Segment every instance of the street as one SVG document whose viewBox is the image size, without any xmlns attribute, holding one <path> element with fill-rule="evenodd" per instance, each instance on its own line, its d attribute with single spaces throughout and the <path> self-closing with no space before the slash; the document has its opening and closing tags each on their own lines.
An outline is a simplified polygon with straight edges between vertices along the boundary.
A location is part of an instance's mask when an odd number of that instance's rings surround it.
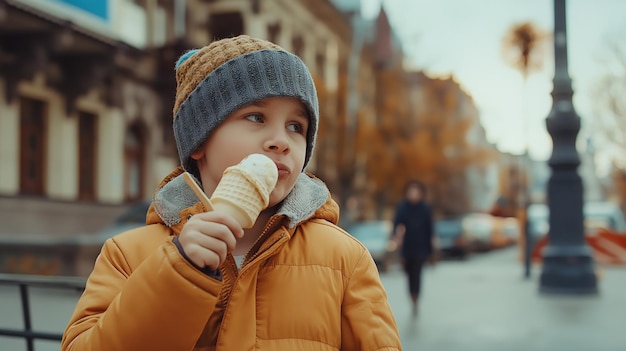
<svg viewBox="0 0 626 351">
<path fill-rule="evenodd" d="M 471 351 L 567 351 L 616 351 L 626 349 L 626 300 L 626 268 L 601 268 L 598 296 L 565 297 L 540 295 L 537 290 L 540 267 L 534 266 L 530 280 L 523 279 L 523 267 L 516 259 L 516 248 L 471 256 L 467 261 L 444 261 L 425 269 L 420 307 L 417 318 L 412 317 L 404 274 L 397 265 L 381 276 L 398 323 L 404 350 Z M 38 331 L 61 332 L 68 320 L 78 295 L 72 291 L 32 289 L 33 326 Z M 17 288 L 0 285 L 0 328 L 19 328 L 21 324 L 21 313 Z M 0 337 L 0 351 L 26 351 L 25 341 L 17 338 Z M 37 341 L 34 348 L 38 351 L 59 350 L 57 342 Z"/>
<path fill-rule="evenodd" d="M 470 257 L 467 262 L 445 261 L 425 270 L 418 318 L 412 318 L 405 278 L 399 267 L 388 273 L 381 275 L 398 323 L 404 350 L 471 351 L 475 350 L 530 351 L 593 351 L 626 350 L 626 299 L 626 268 L 601 268 L 601 278 L 598 283 L 600 294 L 593 297 L 585 296 L 571 297 L 539 295 L 538 290 L 540 267 L 534 266 L 530 280 L 523 279 L 523 267 L 516 259 L 516 247 Z"/>
</svg>

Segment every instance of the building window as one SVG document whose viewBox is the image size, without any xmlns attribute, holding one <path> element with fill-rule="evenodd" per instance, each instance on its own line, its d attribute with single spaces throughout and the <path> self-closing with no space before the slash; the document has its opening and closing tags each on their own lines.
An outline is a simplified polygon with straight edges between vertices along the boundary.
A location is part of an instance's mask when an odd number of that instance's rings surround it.
<svg viewBox="0 0 626 351">
<path fill-rule="evenodd" d="M 145 170 L 144 166 L 145 158 L 145 150 L 146 140 L 144 130 L 140 124 L 135 124 L 127 130 L 124 147 L 125 151 L 124 190 L 125 200 L 129 202 L 137 201 L 143 198 L 143 190 L 142 185 L 145 178 Z"/>
<path fill-rule="evenodd" d="M 272 24 L 269 24 L 267 28 L 268 32 L 268 39 L 269 41 L 274 43 L 279 44 L 279 38 L 281 30 L 281 28 L 280 23 L 276 23 Z"/>
<path fill-rule="evenodd" d="M 80 112 L 78 118 L 78 138 L 79 150 L 78 165 L 79 193 L 79 199 L 91 201 L 95 200 L 96 177 L 97 157 L 97 115 L 84 112 Z"/>
<path fill-rule="evenodd" d="M 304 49 L 304 41 L 301 36 L 297 36 L 292 39 L 292 43 L 293 53 L 303 59 Z"/>
<path fill-rule="evenodd" d="M 20 194 L 43 196 L 45 191 L 46 171 L 46 161 L 47 155 L 45 151 L 45 147 L 47 143 L 47 105 L 42 101 L 26 98 L 20 98 L 20 105 Z"/>
<path fill-rule="evenodd" d="M 316 63 L 318 75 L 324 79 L 326 78 L 325 75 L 326 59 L 324 54 L 319 52 L 317 53 L 316 54 Z"/>
<path fill-rule="evenodd" d="M 209 30 L 214 40 L 238 36 L 244 33 L 244 24 L 242 15 L 238 12 L 230 12 L 226 13 L 212 14 L 209 19 Z"/>
</svg>

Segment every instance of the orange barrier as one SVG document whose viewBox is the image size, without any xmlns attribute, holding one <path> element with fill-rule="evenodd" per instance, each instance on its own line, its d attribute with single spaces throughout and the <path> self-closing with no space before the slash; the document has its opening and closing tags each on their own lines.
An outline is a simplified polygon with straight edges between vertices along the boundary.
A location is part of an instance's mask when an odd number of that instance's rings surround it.
<svg viewBox="0 0 626 351">
<path fill-rule="evenodd" d="M 596 263 L 607 265 L 626 265 L 626 234 L 617 233 L 609 230 L 600 230 L 595 235 L 586 235 L 586 241 L 592 250 Z M 531 258 L 533 262 L 538 263 L 542 262 L 542 255 L 544 247 L 546 247 L 548 243 L 548 236 L 546 235 L 538 240 L 532 251 Z"/>
</svg>

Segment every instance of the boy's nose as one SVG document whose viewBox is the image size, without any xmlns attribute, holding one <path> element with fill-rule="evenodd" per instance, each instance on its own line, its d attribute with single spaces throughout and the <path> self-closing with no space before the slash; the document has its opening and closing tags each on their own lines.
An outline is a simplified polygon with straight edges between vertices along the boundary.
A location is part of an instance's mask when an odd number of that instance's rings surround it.
<svg viewBox="0 0 626 351">
<path fill-rule="evenodd" d="M 280 133 L 278 132 L 273 134 L 265 141 L 264 146 L 265 150 L 269 151 L 278 152 L 286 152 L 289 148 L 289 142 L 285 133 Z"/>
</svg>

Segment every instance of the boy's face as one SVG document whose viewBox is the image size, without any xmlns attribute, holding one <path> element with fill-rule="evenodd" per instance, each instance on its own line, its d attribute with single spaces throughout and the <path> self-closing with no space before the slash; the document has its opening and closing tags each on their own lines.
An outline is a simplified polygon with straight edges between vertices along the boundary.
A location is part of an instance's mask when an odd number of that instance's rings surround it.
<svg viewBox="0 0 626 351">
<path fill-rule="evenodd" d="M 243 107 L 234 112 L 219 126 L 212 133 L 208 140 L 190 156 L 196 161 L 201 177 L 205 193 L 212 194 L 227 167 L 237 164 L 249 154 L 258 153 L 266 155 L 277 164 L 279 177 L 275 188 L 270 197 L 270 207 L 275 205 L 284 199 L 293 187 L 304 166 L 307 144 L 306 138 L 309 122 L 306 108 L 298 99 L 286 97 L 271 97 Z"/>
</svg>

